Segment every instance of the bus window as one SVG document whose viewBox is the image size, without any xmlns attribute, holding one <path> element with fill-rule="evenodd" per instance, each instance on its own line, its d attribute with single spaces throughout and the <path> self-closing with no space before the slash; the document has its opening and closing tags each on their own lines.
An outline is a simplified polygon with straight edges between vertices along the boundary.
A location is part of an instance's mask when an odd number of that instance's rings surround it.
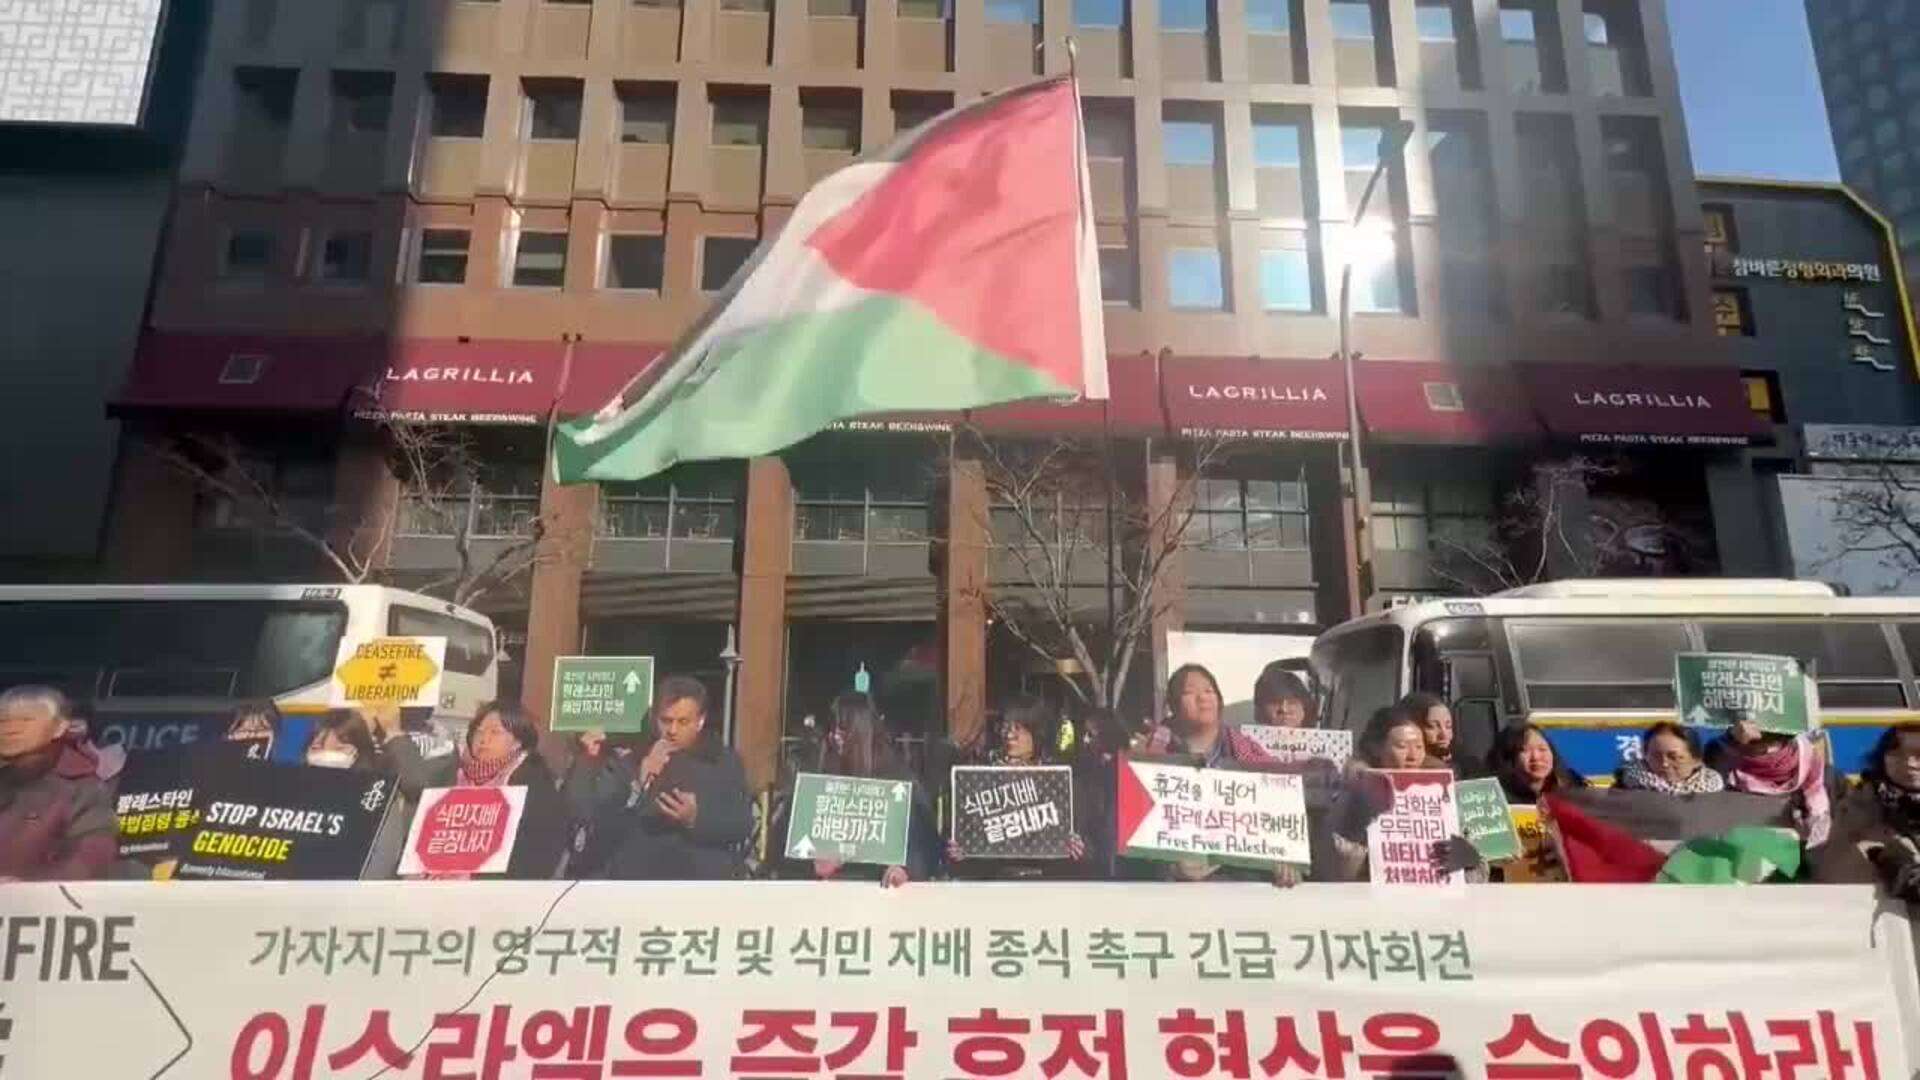
<svg viewBox="0 0 1920 1080">
<path fill-rule="evenodd" d="M 1344 634 L 1330 644 L 1325 661 L 1331 677 L 1327 715 L 1323 719 L 1324 726 L 1361 732 L 1374 712 L 1392 704 L 1400 694 L 1399 682 L 1402 662 L 1403 636 L 1399 628 L 1387 625 Z"/>
<path fill-rule="evenodd" d="M 1414 689 L 1438 695 L 1447 701 L 1454 715 L 1456 753 L 1475 760 L 1485 760 L 1500 722 L 1499 686 L 1487 620 L 1480 618 L 1446 618 L 1424 623 L 1415 633 L 1412 652 Z"/>
<path fill-rule="evenodd" d="M 446 662 L 449 672 L 468 675 L 484 675 L 495 658 L 493 639 L 487 628 L 442 613 L 396 604 L 390 608 L 388 633 L 398 636 L 418 636 L 445 637 L 448 642 Z"/>
<path fill-rule="evenodd" d="M 1607 621 L 1508 621 L 1507 629 L 1529 710 L 1669 710 L 1674 707 L 1673 674 L 1675 653 L 1691 650 L 1685 623 L 1678 621 Z"/>
<path fill-rule="evenodd" d="M 1892 652 L 1880 623 L 1823 621 L 1729 622 L 1702 622 L 1704 644 L 1711 651 L 1759 653 L 1790 656 L 1812 665 L 1819 690 L 1822 707 L 1904 709 L 1908 699 Z"/>
</svg>

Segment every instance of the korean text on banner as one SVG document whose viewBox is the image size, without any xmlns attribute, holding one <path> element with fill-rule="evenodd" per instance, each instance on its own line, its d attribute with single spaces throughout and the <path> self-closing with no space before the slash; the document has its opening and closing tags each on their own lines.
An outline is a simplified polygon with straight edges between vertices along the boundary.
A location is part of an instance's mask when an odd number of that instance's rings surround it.
<svg viewBox="0 0 1920 1080">
<path fill-rule="evenodd" d="M 372 1077 L 552 1074 L 613 1076 L 812 1076 L 1120 1078 L 1414 1074 L 1410 1059 L 1445 1055 L 1465 1078 L 1507 1075 L 1909 1077 L 1914 1063 L 1913 946 L 1904 911 L 1878 912 L 1871 888 L 1468 887 L 1463 903 L 1436 904 L 1425 890 L 1338 885 L 1303 887 L 1278 900 L 1271 885 L 918 885 L 888 892 L 863 883 L 454 882 L 423 889 L 418 883 L 6 886 L 4 915 L 7 1077 Z"/>
<path fill-rule="evenodd" d="M 1453 794 L 1454 777 L 1447 770 L 1381 770 L 1372 775 L 1385 777 L 1392 786 L 1392 808 L 1376 817 L 1368 827 L 1370 880 L 1376 884 L 1396 884 L 1461 886 L 1465 880 L 1462 873 L 1442 873 L 1434 867 L 1436 847 L 1459 833 L 1459 820 Z"/>
<path fill-rule="evenodd" d="M 1017 767 L 955 766 L 950 773 L 953 794 L 952 839 L 966 858 L 1066 858 L 1074 824 L 1072 768 L 1064 766 Z"/>
<path fill-rule="evenodd" d="M 801 860 L 826 859 L 846 863 L 894 866 L 906 863 L 913 802 L 913 784 L 906 780 L 871 779 L 808 773 L 796 775 L 786 847 L 787 857 Z"/>
<path fill-rule="evenodd" d="M 569 657 L 556 657 L 549 718 L 553 731 L 647 732 L 654 680 L 654 658 L 645 656 L 613 657 Z"/>
<path fill-rule="evenodd" d="M 1740 653 L 1680 653 L 1675 655 L 1676 706 L 1682 723 L 1693 727 L 1724 728 L 1743 720 L 1751 722 L 1767 733 L 1800 734 L 1819 726 L 1808 679 L 1799 662 L 1791 657 Z"/>
<path fill-rule="evenodd" d="M 1308 823 L 1301 777 L 1289 774 L 1200 767 L 1125 756 L 1118 761 L 1117 834 L 1125 855 L 1167 861 L 1202 859 L 1218 863 L 1260 866 L 1277 864 L 1306 865 L 1311 861 Z"/>
<path fill-rule="evenodd" d="M 1308 805 L 1315 808 L 1330 806 L 1340 789 L 1342 772 L 1353 753 L 1354 733 L 1345 729 L 1301 728 L 1249 724 L 1241 727 L 1240 732 L 1255 742 L 1280 762 L 1307 767 L 1300 773 L 1304 777 Z"/>
<path fill-rule="evenodd" d="M 366 704 L 391 704 L 403 707 L 438 707 L 447 649 L 446 637 L 383 637 L 370 640 L 342 640 L 332 682 L 331 704 L 338 708 Z"/>
<path fill-rule="evenodd" d="M 1470 841 L 1483 859 L 1492 862 L 1516 858 L 1524 851 L 1515 826 L 1509 802 L 1499 781 L 1491 777 L 1457 782 L 1453 788 L 1461 834 Z"/>
<path fill-rule="evenodd" d="M 508 868 L 524 811 L 527 789 L 520 786 L 464 786 L 426 789 L 422 793 L 409 832 L 398 872 L 403 876 L 466 876 L 504 873 Z"/>
</svg>

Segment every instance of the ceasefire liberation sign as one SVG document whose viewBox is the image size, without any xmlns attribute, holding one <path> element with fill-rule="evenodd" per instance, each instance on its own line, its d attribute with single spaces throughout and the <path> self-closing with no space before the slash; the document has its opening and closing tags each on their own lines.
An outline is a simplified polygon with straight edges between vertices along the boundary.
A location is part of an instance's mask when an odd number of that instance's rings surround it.
<svg viewBox="0 0 1920 1080">
<path fill-rule="evenodd" d="M 342 640 L 333 679 L 332 704 L 337 707 L 378 704 L 391 704 L 403 707 L 438 707 L 447 649 L 446 637 L 384 637 L 361 641 Z"/>
<path fill-rule="evenodd" d="M 1686 726 L 1724 728 L 1746 719 L 1767 733 L 1802 734 L 1817 726 L 1808 680 L 1800 663 L 1792 657 L 1741 653 L 1680 653 L 1675 656 L 1676 703 L 1681 720 Z"/>
<path fill-rule="evenodd" d="M 640 732 L 647 730 L 648 710 L 653 697 L 654 658 L 645 656 L 617 657 L 556 657 L 549 715 L 552 729 L 558 731 Z"/>
<path fill-rule="evenodd" d="M 903 865 L 907 857 L 913 786 L 910 781 L 802 773 L 796 775 L 786 847 L 787 857 L 804 860 L 827 859 L 839 862 L 892 866 Z"/>
</svg>

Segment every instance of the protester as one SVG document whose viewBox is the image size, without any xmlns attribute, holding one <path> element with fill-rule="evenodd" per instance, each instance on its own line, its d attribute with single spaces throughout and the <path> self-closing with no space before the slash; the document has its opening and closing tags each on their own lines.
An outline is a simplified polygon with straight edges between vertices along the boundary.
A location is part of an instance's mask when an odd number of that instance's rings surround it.
<svg viewBox="0 0 1920 1080">
<path fill-rule="evenodd" d="M 319 721 L 310 739 L 304 758 L 306 764 L 313 767 L 351 769 L 369 771 L 381 768 L 381 762 L 373 731 L 387 727 L 381 710 L 331 710 Z M 392 709 L 392 724 L 397 730 L 398 710 Z M 368 712 L 373 712 L 374 720 L 369 724 Z"/>
<path fill-rule="evenodd" d="M 1729 789 L 1753 794 L 1793 796 L 1795 817 L 1805 845 L 1810 849 L 1824 845 L 1830 832 L 1832 818 L 1827 761 L 1823 742 L 1817 743 L 1807 735 L 1789 735 L 1764 732 L 1749 720 L 1734 724 L 1714 749 Z"/>
<path fill-rule="evenodd" d="M 891 888 L 930 878 L 937 865 L 940 842 L 926 788 L 900 758 L 884 728 L 883 721 L 869 694 L 849 691 L 836 697 L 831 704 L 818 770 L 827 775 L 909 782 L 912 789 L 906 864 L 885 867 L 844 863 L 828 858 L 815 859 L 796 868 L 800 874 L 820 880 L 878 880 L 883 887 Z M 784 819 L 772 835 L 784 841 L 787 828 Z M 793 808 L 792 792 L 783 802 L 789 815 Z"/>
<path fill-rule="evenodd" d="M 1379 770 L 1445 769 L 1430 758 L 1427 730 L 1422 721 L 1427 713 L 1425 695 L 1413 695 L 1391 707 L 1375 712 L 1362 734 L 1357 750 L 1360 760 L 1331 811 L 1327 833 L 1328 849 L 1316 854 L 1316 876 L 1331 881 L 1360 881 L 1369 878 L 1368 830 L 1373 821 L 1394 806 L 1394 790 L 1388 778 L 1378 775 Z M 1434 864 L 1445 871 L 1479 869 L 1478 857 L 1460 836 L 1435 844 Z"/>
<path fill-rule="evenodd" d="M 1076 782 L 1072 781 L 1073 831 L 1067 842 L 1067 859 L 964 859 L 957 842 L 950 839 L 945 846 L 951 875 L 959 880 L 1002 880 L 1048 878 L 1074 878 L 1086 876 L 1088 848 L 1084 837 L 1094 820 L 1088 816 L 1092 808 Z M 1002 707 L 994 748 L 989 754 L 987 765 L 1004 768 L 1026 768 L 1060 764 L 1057 753 L 1059 724 L 1047 705 L 1038 698 L 1020 694 Z M 950 805 L 949 812 L 957 816 L 960 808 Z"/>
<path fill-rule="evenodd" d="M 1831 884 L 1879 883 L 1892 897 L 1909 902 L 1920 901 L 1920 722 L 1909 722 L 1889 727 L 1878 740 L 1863 769 L 1861 785 L 1839 801 L 1834 810 L 1829 841 L 1811 853 L 1813 880 Z"/>
<path fill-rule="evenodd" d="M 1116 806 L 1119 758 L 1130 746 L 1132 737 L 1117 714 L 1109 709 L 1096 709 L 1085 714 L 1079 725 L 1072 760 L 1076 814 L 1085 823 L 1083 836 L 1088 848 L 1086 863 L 1091 878 L 1110 881 L 1117 876 Z M 1079 810 L 1084 799 L 1086 810 Z"/>
<path fill-rule="evenodd" d="M 1284 661 L 1274 661 L 1266 666 L 1257 677 L 1253 692 L 1255 722 L 1264 725 L 1292 728 L 1309 728 L 1318 726 L 1317 702 L 1305 683 L 1298 675 L 1284 667 Z"/>
<path fill-rule="evenodd" d="M 282 717 L 277 707 L 270 701 L 263 701 L 244 703 L 233 712 L 223 741 L 237 746 L 247 760 L 262 762 L 269 761 L 281 727 Z"/>
<path fill-rule="evenodd" d="M 1652 791 L 1672 795 L 1689 795 L 1717 793 L 1725 790 L 1725 782 L 1721 775 L 1704 764 L 1698 739 L 1692 731 L 1670 720 L 1653 724 L 1642 736 L 1640 758 L 1623 764 L 1616 777 L 1617 784 L 1623 789 Z"/>
<path fill-rule="evenodd" d="M 553 877 L 566 847 L 567 816 L 552 773 L 538 754 L 539 730 L 517 702 L 502 700 L 484 703 L 470 722 L 457 756 L 425 759 L 411 738 L 397 726 L 397 712 L 392 718 L 396 725 L 389 729 L 383 716 L 379 733 L 383 752 L 391 763 L 400 793 L 416 804 L 425 789 L 457 786 L 526 788 L 525 803 L 505 877 L 511 879 L 545 879 Z"/>
<path fill-rule="evenodd" d="M 1473 776 L 1481 771 L 1480 764 L 1458 751 L 1453 714 L 1447 703 L 1435 694 L 1415 692 L 1404 696 L 1394 707 L 1413 719 L 1422 731 L 1426 758 L 1423 767 L 1448 769 L 1458 778 Z"/>
<path fill-rule="evenodd" d="M 580 737 L 581 754 L 568 774 L 565 793 L 576 814 L 592 822 L 579 851 L 578 875 L 623 880 L 727 880 L 740 878 L 745 872 L 745 846 L 752 829 L 752 807 L 741 762 L 708 728 L 709 699 L 704 685 L 689 676 L 671 676 L 661 681 L 652 714 L 658 734 L 637 761 L 608 751 L 606 736 L 596 731 Z"/>
<path fill-rule="evenodd" d="M 1585 780 L 1561 764 L 1551 743 L 1542 729 L 1531 723 L 1523 722 L 1505 727 L 1495 736 L 1487 764 L 1489 772 L 1500 781 L 1510 803 L 1521 805 L 1537 804 L 1542 796 L 1566 789 L 1586 786 Z"/>
<path fill-rule="evenodd" d="M 103 877 L 118 855 L 118 837 L 112 787 L 98 777 L 98 759 L 70 730 L 72 707 L 63 692 L 47 686 L 20 686 L 0 694 L 0 881 L 71 881 Z"/>
</svg>

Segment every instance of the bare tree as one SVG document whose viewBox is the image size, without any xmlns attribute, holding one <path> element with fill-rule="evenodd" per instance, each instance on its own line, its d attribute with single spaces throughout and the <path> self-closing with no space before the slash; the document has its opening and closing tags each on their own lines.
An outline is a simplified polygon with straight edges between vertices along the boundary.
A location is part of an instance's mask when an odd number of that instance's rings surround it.
<svg viewBox="0 0 1920 1080">
<path fill-rule="evenodd" d="M 1851 469 L 1829 486 L 1825 494 L 1835 530 L 1834 549 L 1821 563 L 1828 567 L 1852 555 L 1875 557 L 1883 569 L 1897 573 L 1901 581 L 1920 573 L 1920 471 L 1887 463 Z"/>
<path fill-rule="evenodd" d="M 1607 526 L 1595 520 L 1571 495 L 1586 488 L 1591 480 L 1616 473 L 1617 467 L 1578 455 L 1566 460 L 1535 465 L 1530 482 L 1519 485 L 1502 500 L 1498 514 L 1482 533 L 1462 535 L 1435 535 L 1431 540 L 1433 574 L 1447 585 L 1469 595 L 1484 595 L 1562 577 L 1587 577 L 1600 572 L 1613 541 Z"/>
<path fill-rule="evenodd" d="M 1061 438 L 1037 441 L 995 440 L 967 427 L 958 433 L 978 448 L 987 496 L 986 520 L 981 522 L 995 557 L 983 601 L 998 625 L 1035 656 L 1058 666 L 1068 687 L 1082 701 L 1095 707 L 1115 708 L 1143 641 L 1170 604 L 1164 582 L 1193 522 L 1197 480 L 1222 452 L 1223 442 L 1203 441 L 1186 445 L 1187 459 L 1169 491 L 1158 501 L 1147 498 L 1144 476 L 1122 473 L 1104 441 Z M 1108 597 L 1108 536 L 1113 540 L 1110 601 Z"/>
</svg>

